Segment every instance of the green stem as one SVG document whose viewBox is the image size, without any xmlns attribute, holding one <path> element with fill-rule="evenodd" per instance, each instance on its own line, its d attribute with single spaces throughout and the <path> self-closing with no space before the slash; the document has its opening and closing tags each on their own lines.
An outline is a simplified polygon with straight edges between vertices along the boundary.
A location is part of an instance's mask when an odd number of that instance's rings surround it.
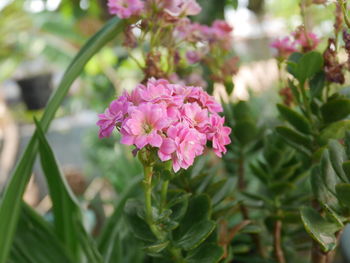
<svg viewBox="0 0 350 263">
<path fill-rule="evenodd" d="M 152 211 L 152 174 L 153 170 L 151 166 L 144 166 L 144 180 L 143 182 L 144 186 L 145 200 L 146 220 L 152 232 L 159 240 L 163 240 L 163 236 L 161 232 L 159 231 L 154 223 L 154 221 Z"/>
<path fill-rule="evenodd" d="M 146 220 L 152 232 L 156 237 L 159 241 L 163 241 L 165 238 L 164 234 L 158 229 L 154 221 L 152 211 L 152 182 L 153 168 L 152 166 L 148 166 L 144 164 L 144 179 L 143 181 L 145 197 Z M 174 248 L 170 243 L 167 249 L 171 254 L 174 260 L 174 262 L 181 263 L 185 263 L 185 261 L 182 256 L 181 250 L 179 249 Z M 162 188 L 162 201 L 167 199 L 166 198 L 167 191 L 168 185 L 168 181 L 164 181 Z M 163 199 L 164 197 L 165 195 L 165 199 Z"/>
<path fill-rule="evenodd" d="M 309 119 L 311 123 L 312 121 L 312 117 L 311 110 L 305 89 L 305 83 L 300 83 L 300 91 L 302 96 L 303 104 L 305 105 L 303 105 L 307 114 L 308 119 Z"/>
<path fill-rule="evenodd" d="M 343 13 L 344 19 L 345 22 L 348 28 L 350 28 L 350 22 L 349 18 L 347 14 L 347 6 L 346 2 L 345 2 L 342 0 L 338 0 L 338 2 L 340 5 Z"/>
<path fill-rule="evenodd" d="M 169 183 L 169 180 L 165 180 L 162 185 L 161 194 L 161 203 L 160 210 L 162 211 L 166 204 L 167 196 L 168 187 Z"/>
</svg>

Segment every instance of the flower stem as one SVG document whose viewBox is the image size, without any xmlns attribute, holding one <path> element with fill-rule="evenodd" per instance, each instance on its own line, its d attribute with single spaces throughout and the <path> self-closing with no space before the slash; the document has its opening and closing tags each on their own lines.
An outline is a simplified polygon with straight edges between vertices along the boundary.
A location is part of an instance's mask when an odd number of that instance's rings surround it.
<svg viewBox="0 0 350 263">
<path fill-rule="evenodd" d="M 146 221 L 150 228 L 152 232 L 160 242 L 165 240 L 165 236 L 157 227 L 154 221 L 152 210 L 152 182 L 153 168 L 152 166 L 148 166 L 144 164 L 144 178 L 143 182 L 145 198 Z M 170 244 L 167 248 L 175 262 L 180 263 L 185 263 L 180 249 L 177 249 Z M 161 205 L 163 208 L 163 202 L 165 204 L 169 180 L 163 182 L 161 195 L 162 201 Z"/>
<path fill-rule="evenodd" d="M 274 232 L 274 250 L 276 259 L 278 263 L 285 263 L 286 261 L 284 255 L 284 253 L 282 249 L 281 242 L 282 223 L 282 221 L 281 220 L 277 220 L 275 223 Z"/>
<path fill-rule="evenodd" d="M 144 165 L 144 178 L 143 185 L 144 183 L 145 202 L 146 220 L 152 232 L 157 238 L 157 239 L 162 240 L 163 236 L 161 232 L 159 231 L 154 223 L 154 221 L 152 211 L 152 176 L 153 170 L 151 166 L 148 166 Z"/>
<path fill-rule="evenodd" d="M 164 180 L 166 181 L 163 181 L 161 192 L 161 203 L 160 210 L 162 211 L 164 208 L 166 204 L 167 196 L 168 187 L 169 183 L 169 180 Z"/>
</svg>

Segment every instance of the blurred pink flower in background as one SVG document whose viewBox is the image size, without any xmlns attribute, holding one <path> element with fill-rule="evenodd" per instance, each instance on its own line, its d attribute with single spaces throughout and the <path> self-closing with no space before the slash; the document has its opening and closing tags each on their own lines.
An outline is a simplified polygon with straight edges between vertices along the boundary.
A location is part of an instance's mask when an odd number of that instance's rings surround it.
<svg viewBox="0 0 350 263">
<path fill-rule="evenodd" d="M 276 39 L 271 43 L 271 47 L 275 48 L 277 50 L 278 54 L 279 57 L 283 57 L 285 58 L 287 57 L 294 52 L 297 52 L 296 43 L 297 42 L 293 41 L 290 37 L 283 37 L 285 38 L 280 38 Z"/>
<path fill-rule="evenodd" d="M 194 0 L 162 0 L 164 9 L 165 13 L 166 12 L 172 16 L 191 16 L 199 14 L 201 12 L 201 8 L 199 4 Z"/>
<path fill-rule="evenodd" d="M 130 18 L 132 16 L 139 15 L 143 12 L 144 8 L 144 2 L 140 0 L 108 0 L 108 6 L 110 14 L 112 14 L 116 15 L 121 18 L 124 19 Z"/>
</svg>

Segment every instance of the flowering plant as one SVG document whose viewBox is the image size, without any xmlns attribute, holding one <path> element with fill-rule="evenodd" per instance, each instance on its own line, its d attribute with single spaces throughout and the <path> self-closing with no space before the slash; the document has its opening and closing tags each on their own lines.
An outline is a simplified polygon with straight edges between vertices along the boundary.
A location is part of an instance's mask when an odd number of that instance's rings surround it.
<svg viewBox="0 0 350 263">
<path fill-rule="evenodd" d="M 301 1 L 300 7 L 303 24 L 287 37 L 273 41 L 271 47 L 275 52 L 278 69 L 278 116 L 266 117 L 262 108 L 271 103 L 254 104 L 250 101 L 238 101 L 219 104 L 213 95 L 214 83 L 224 86 L 229 95 L 233 89 L 232 77 L 237 71 L 238 58 L 232 52 L 232 27 L 224 20 L 215 20 L 205 25 L 193 21 L 191 17 L 201 12 L 201 6 L 194 0 L 108 0 L 108 9 L 114 16 L 81 50 L 68 68 L 40 122 L 36 121 L 37 128 L 1 197 L 0 210 L 0 262 L 104 262 L 210 263 L 295 262 L 329 263 L 333 261 L 346 225 L 350 220 L 350 139 L 349 128 L 350 102 L 349 93 L 344 87 L 349 69 L 350 40 L 349 31 L 350 25 L 345 1 Z M 98 117 L 99 138 L 113 137 L 108 141 L 114 143 L 114 135 L 120 135 L 120 142 L 132 148 L 133 161 L 142 163 L 144 176 L 133 175 L 129 186 L 123 187 L 119 184 L 113 211 L 91 236 L 84 223 L 85 207 L 80 205 L 61 173 L 53 152 L 44 134 L 70 86 L 92 56 L 117 35 L 124 35 L 123 47 L 128 51 L 128 58 L 134 61 L 143 73 L 134 90 L 121 92 Z M 34 210 L 22 202 L 23 193 L 29 180 L 37 151 L 40 155 L 41 163 L 48 186 L 52 203 L 53 224 L 47 222 Z M 308 10 L 315 3 L 321 9 L 335 4 L 335 24 L 328 43 L 306 23 Z M 103 153 L 103 157 L 116 162 L 117 156 Z M 111 203 L 107 202 L 101 205 L 108 213 Z M 128 162 L 125 169 L 128 176 L 132 173 Z M 93 202 L 100 202 L 99 192 Z"/>
</svg>

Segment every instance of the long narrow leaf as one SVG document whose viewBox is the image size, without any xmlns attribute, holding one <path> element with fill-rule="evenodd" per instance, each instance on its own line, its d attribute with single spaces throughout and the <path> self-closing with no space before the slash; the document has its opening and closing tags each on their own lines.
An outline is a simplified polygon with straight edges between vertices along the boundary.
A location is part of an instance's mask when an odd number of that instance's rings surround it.
<svg viewBox="0 0 350 263">
<path fill-rule="evenodd" d="M 34 134 L 19 161 L 9 182 L 4 191 L 1 202 L 0 211 L 0 263 L 5 263 L 7 259 L 13 239 L 19 215 L 21 200 L 26 186 L 29 180 L 36 155 L 38 147 L 36 139 L 36 134 Z M 63 76 L 58 88 L 52 97 L 44 113 L 41 123 L 43 130 L 46 131 L 55 115 L 56 111 L 66 95 L 72 83 L 79 75 L 82 71 L 85 65 L 91 58 L 95 54 L 108 42 L 122 32 L 124 25 L 117 17 L 108 22 L 105 26 L 88 41 L 73 60 Z"/>
<path fill-rule="evenodd" d="M 52 227 L 37 214 L 34 210 L 24 203 L 22 203 L 20 217 L 13 244 L 10 255 L 10 262 L 22 262 L 45 263 L 49 262 L 52 263 L 71 263 L 75 262 L 69 253 L 64 247 L 53 231 Z"/>
<path fill-rule="evenodd" d="M 35 120 L 39 142 L 39 148 L 41 164 L 48 185 L 49 191 L 53 206 L 54 221 L 56 233 L 61 240 L 75 257 L 76 261 L 79 261 L 79 232 L 78 226 L 83 223 L 79 204 L 61 172 L 53 152 L 49 144 L 39 123 Z"/>
</svg>

